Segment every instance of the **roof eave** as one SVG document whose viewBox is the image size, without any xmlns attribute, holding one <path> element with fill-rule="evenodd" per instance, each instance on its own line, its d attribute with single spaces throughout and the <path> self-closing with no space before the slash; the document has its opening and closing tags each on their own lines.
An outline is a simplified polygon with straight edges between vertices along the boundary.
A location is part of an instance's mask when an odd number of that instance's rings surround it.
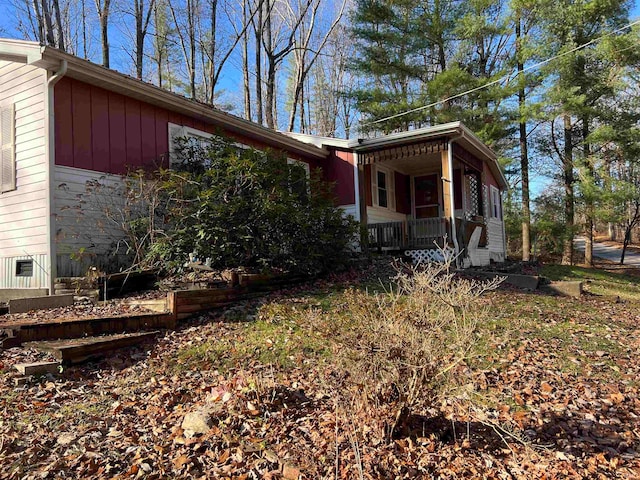
<svg viewBox="0 0 640 480">
<path fill-rule="evenodd" d="M 327 149 L 308 144 L 286 136 L 275 131 L 241 118 L 221 111 L 143 82 L 110 69 L 100 66 L 50 47 L 41 47 L 41 57 L 37 62 L 42 68 L 51 68 L 51 65 L 58 65 L 61 60 L 66 60 L 68 65 L 67 75 L 78 80 L 111 88 L 115 91 L 132 94 L 137 98 L 152 103 L 159 103 L 177 111 L 211 121 L 216 124 L 231 132 L 242 134 L 266 143 L 274 147 L 319 159 L 325 159 L 329 154 Z"/>
<path fill-rule="evenodd" d="M 457 137 L 457 140 L 463 139 L 486 158 L 483 158 L 488 162 L 493 173 L 502 188 L 507 188 L 508 184 L 500 166 L 497 161 L 497 155 L 487 146 L 469 129 L 461 121 L 457 121 L 425 128 L 396 133 L 371 139 L 357 139 L 349 142 L 349 147 L 354 149 L 357 152 L 363 152 L 400 145 L 409 141 L 427 141 L 432 139 L 441 138 L 451 139 Z"/>
</svg>

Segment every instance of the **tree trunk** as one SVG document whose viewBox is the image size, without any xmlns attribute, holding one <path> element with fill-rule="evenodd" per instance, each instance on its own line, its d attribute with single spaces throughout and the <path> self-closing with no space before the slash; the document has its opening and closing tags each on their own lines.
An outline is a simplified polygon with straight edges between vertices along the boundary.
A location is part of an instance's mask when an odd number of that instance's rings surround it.
<svg viewBox="0 0 640 480">
<path fill-rule="evenodd" d="M 48 5 L 48 0 L 42 0 L 42 13 L 44 21 L 46 44 L 51 46 L 55 46 L 55 40 L 53 30 L 53 25 L 50 11 Z"/>
<path fill-rule="evenodd" d="M 45 42 L 46 35 L 45 31 L 45 27 L 43 18 L 38 1 L 39 0 L 33 0 L 32 4 L 36 19 L 38 31 L 37 35 L 40 44 L 44 44 Z"/>
<path fill-rule="evenodd" d="M 248 48 L 248 30 L 246 28 L 243 36 L 242 49 L 243 79 L 244 101 L 244 115 L 247 120 L 252 120 L 251 103 L 250 76 L 249 78 Z M 243 1 L 243 26 L 246 26 L 248 21 L 247 14 L 247 1 Z"/>
<path fill-rule="evenodd" d="M 528 148 L 526 124 L 523 118 L 526 104 L 524 69 L 523 61 L 521 57 L 522 53 L 521 18 L 516 18 L 516 47 L 517 67 L 519 78 L 519 83 L 518 98 L 520 119 L 519 124 L 519 137 L 522 190 L 521 198 L 522 208 L 522 260 L 526 262 L 530 261 L 530 251 L 531 247 L 530 238 L 530 216 L 531 218 L 530 208 L 529 171 Z"/>
<path fill-rule="evenodd" d="M 628 227 L 629 228 L 626 228 L 624 237 L 623 246 L 621 254 L 620 265 L 624 265 L 624 261 L 626 253 L 627 248 L 631 240 L 631 235 L 632 229 Z"/>
<path fill-rule="evenodd" d="M 585 227 L 585 264 L 589 266 L 593 266 L 593 247 L 594 225 L 594 218 L 595 214 L 594 201 L 590 194 L 588 195 L 585 202 L 586 204 L 585 214 L 586 218 Z M 587 140 L 589 133 L 589 118 L 585 115 L 582 120 L 582 136 L 585 166 L 589 171 L 589 178 L 594 179 L 594 172 L 591 164 L 590 155 L 590 146 Z"/>
<path fill-rule="evenodd" d="M 215 95 L 216 71 L 216 65 L 215 61 L 216 55 L 216 40 L 217 18 L 217 0 L 211 0 L 211 6 L 210 25 L 211 31 L 210 60 L 209 79 L 210 87 L 210 91 L 208 95 L 208 103 L 213 104 Z"/>
<path fill-rule="evenodd" d="M 63 51 L 66 51 L 65 45 L 63 24 L 59 4 L 59 0 L 53 0 L 52 3 L 57 25 L 57 48 Z"/>
<path fill-rule="evenodd" d="M 573 148 L 572 129 L 571 116 L 565 113 L 563 117 L 564 133 L 563 179 L 565 196 L 564 201 L 564 212 L 566 227 L 565 237 L 563 241 L 562 265 L 573 265 L 573 247 L 574 225 L 574 199 Z"/>
<path fill-rule="evenodd" d="M 264 19 L 264 0 L 258 0 L 260 3 L 258 7 L 258 18 L 254 28 L 256 45 L 255 50 L 255 60 L 256 76 L 255 81 L 256 103 L 256 122 L 260 124 L 264 122 L 262 90 L 262 60 L 261 56 L 262 50 L 263 23 Z"/>
</svg>

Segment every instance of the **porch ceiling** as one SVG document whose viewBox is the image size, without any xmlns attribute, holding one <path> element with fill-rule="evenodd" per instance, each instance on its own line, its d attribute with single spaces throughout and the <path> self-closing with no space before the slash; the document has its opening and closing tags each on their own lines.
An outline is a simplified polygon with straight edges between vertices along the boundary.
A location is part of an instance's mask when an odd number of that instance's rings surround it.
<svg viewBox="0 0 640 480">
<path fill-rule="evenodd" d="M 439 153 L 447 150 L 447 140 L 438 140 L 436 141 L 426 141 L 405 145 L 389 146 L 359 153 L 359 163 L 364 165 L 381 162 L 386 162 L 393 161 L 394 166 L 406 165 L 407 166 L 414 166 L 416 160 L 427 159 L 434 156 L 440 158 Z"/>
</svg>

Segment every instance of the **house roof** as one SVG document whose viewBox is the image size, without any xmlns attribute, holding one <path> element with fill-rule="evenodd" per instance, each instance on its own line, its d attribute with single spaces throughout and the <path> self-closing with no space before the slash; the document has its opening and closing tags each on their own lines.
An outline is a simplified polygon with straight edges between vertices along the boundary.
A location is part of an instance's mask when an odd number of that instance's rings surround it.
<svg viewBox="0 0 640 480">
<path fill-rule="evenodd" d="M 347 148 L 359 153 L 365 153 L 424 141 L 447 140 L 454 139 L 456 143 L 460 145 L 481 159 L 485 160 L 489 166 L 492 173 L 503 189 L 508 187 L 507 181 L 497 160 L 496 154 L 487 146 L 469 129 L 463 123 L 458 121 L 434 126 L 400 132 L 368 139 L 356 139 L 348 140 L 291 133 L 289 135 L 302 141 L 308 142 L 317 146 L 325 146 L 337 148 Z"/>
<path fill-rule="evenodd" d="M 328 151 L 323 147 L 303 142 L 263 126 L 217 109 L 211 106 L 165 90 L 132 77 L 69 54 L 48 46 L 41 46 L 36 42 L 8 39 L 0 39 L 0 60 L 25 63 L 56 72 L 64 61 L 67 65 L 66 76 L 155 105 L 188 115 L 218 125 L 231 133 L 238 133 L 277 148 L 322 160 L 328 156 Z"/>
</svg>

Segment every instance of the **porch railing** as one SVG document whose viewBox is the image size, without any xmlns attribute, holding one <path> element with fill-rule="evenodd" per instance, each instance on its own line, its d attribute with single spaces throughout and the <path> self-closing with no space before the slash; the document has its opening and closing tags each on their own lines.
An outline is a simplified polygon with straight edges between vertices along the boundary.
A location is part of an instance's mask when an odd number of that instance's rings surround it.
<svg viewBox="0 0 640 480">
<path fill-rule="evenodd" d="M 448 224 L 446 218 L 426 218 L 424 219 L 419 219 L 403 221 L 378 223 L 367 225 L 369 245 L 373 248 L 393 250 L 397 249 L 414 248 L 429 248 L 434 247 L 434 241 L 441 245 L 448 230 Z"/>
</svg>

